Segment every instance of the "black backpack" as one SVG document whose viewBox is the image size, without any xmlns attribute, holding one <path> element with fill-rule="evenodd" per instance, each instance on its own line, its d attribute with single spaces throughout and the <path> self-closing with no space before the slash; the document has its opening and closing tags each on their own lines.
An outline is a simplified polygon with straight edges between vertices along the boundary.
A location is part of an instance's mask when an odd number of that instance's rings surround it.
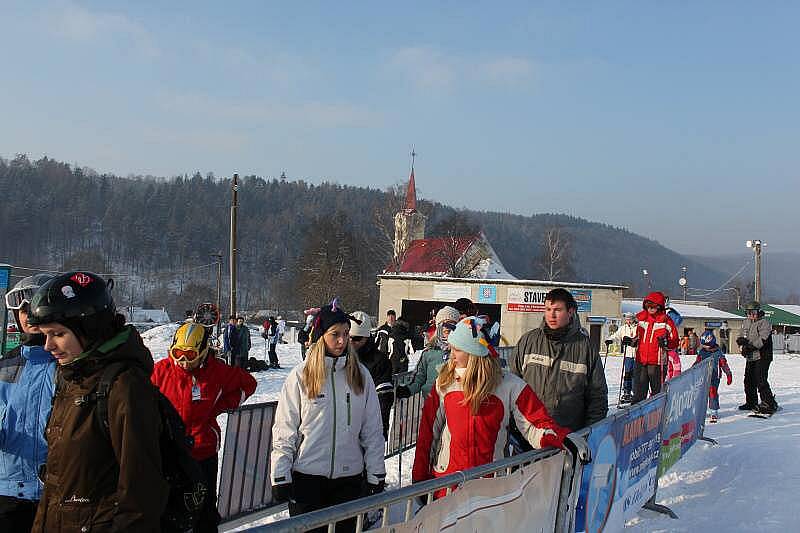
<svg viewBox="0 0 800 533">
<path fill-rule="evenodd" d="M 198 462 L 191 457 L 190 451 L 193 446 L 193 438 L 187 435 L 185 425 L 173 405 L 154 385 L 152 390 L 157 397 L 158 408 L 162 423 L 160 438 L 160 447 L 162 463 L 162 472 L 169 486 L 168 502 L 161 518 L 161 527 L 163 531 L 186 531 L 196 526 L 209 489 L 206 478 Z M 88 396 L 96 402 L 96 417 L 110 440 L 110 434 L 108 419 L 108 396 L 113 380 L 128 367 L 124 363 L 116 362 L 108 365 L 104 370 L 94 392 Z"/>
</svg>

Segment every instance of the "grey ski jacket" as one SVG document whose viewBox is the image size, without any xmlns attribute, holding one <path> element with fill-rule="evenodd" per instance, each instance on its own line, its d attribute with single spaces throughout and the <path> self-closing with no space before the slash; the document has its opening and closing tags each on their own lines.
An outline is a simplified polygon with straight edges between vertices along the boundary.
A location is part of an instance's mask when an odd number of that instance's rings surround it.
<svg viewBox="0 0 800 533">
<path fill-rule="evenodd" d="M 544 404 L 549 414 L 559 425 L 568 427 L 574 431 L 587 426 L 606 417 L 608 410 L 607 387 L 604 370 L 598 353 L 592 353 L 588 336 L 582 331 L 577 313 L 571 321 L 567 334 L 560 340 L 549 339 L 544 330 L 544 319 L 541 327 L 532 330 L 522 336 L 513 351 L 509 363 L 511 371 L 525 380 Z"/>
</svg>

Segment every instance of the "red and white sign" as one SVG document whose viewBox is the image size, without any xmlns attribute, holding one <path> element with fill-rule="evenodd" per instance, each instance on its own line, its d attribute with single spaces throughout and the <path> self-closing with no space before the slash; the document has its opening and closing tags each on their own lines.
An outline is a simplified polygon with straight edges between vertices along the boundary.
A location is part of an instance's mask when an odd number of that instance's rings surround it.
<svg viewBox="0 0 800 533">
<path fill-rule="evenodd" d="M 542 288 L 509 287 L 507 294 L 507 307 L 509 311 L 526 312 L 544 312 L 545 306 L 545 298 L 548 291 Z"/>
</svg>

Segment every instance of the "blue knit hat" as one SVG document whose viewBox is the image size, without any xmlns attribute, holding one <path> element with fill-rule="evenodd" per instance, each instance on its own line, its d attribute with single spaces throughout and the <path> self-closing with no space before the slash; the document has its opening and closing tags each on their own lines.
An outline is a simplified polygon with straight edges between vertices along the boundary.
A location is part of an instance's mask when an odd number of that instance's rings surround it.
<svg viewBox="0 0 800 533">
<path fill-rule="evenodd" d="M 711 330 L 707 330 L 700 336 L 700 341 L 701 345 L 705 345 L 713 347 L 717 345 L 717 341 L 714 334 Z"/>
<path fill-rule="evenodd" d="M 474 316 L 470 316 L 459 321 L 455 329 L 449 335 L 447 342 L 451 346 L 475 356 L 484 357 L 489 354 L 488 342 L 481 331 L 484 321 Z"/>
</svg>

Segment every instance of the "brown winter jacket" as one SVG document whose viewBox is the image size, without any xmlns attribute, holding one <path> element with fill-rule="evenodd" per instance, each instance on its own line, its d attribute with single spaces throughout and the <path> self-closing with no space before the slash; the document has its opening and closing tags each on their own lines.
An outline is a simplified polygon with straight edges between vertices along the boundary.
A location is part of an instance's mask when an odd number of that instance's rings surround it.
<svg viewBox="0 0 800 533">
<path fill-rule="evenodd" d="M 167 503 L 168 487 L 161 473 L 161 458 L 159 445 L 160 417 L 150 375 L 153 368 L 152 357 L 134 328 L 127 326 L 122 332 L 91 352 L 87 357 L 59 369 L 58 384 L 46 433 L 49 448 L 44 483 L 44 490 L 32 531 L 49 533 L 86 532 L 154 532 L 160 530 L 160 517 Z M 96 401 L 80 403 L 80 398 L 91 394 L 106 365 L 112 361 L 123 361 L 130 365 L 113 381 L 108 400 L 108 417 L 110 440 L 96 419 Z"/>
</svg>

